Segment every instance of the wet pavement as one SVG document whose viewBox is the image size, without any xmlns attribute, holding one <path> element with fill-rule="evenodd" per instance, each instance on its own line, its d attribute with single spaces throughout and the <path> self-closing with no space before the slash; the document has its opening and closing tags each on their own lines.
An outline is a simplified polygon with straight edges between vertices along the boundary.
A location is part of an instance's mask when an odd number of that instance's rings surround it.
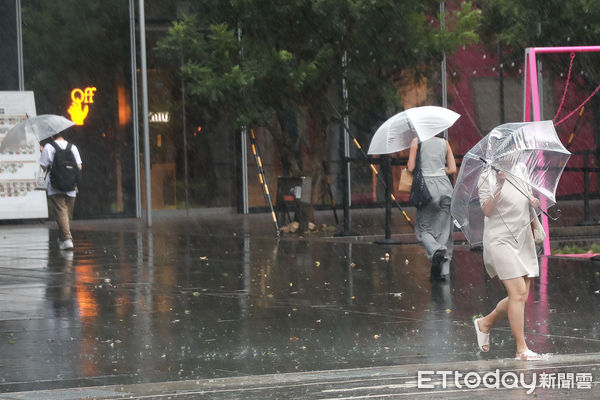
<svg viewBox="0 0 600 400">
<path fill-rule="evenodd" d="M 556 355 L 552 361 L 539 361 L 532 365 L 510 360 L 494 360 L 453 363 L 451 371 L 447 364 L 416 364 L 381 367 L 263 375 L 223 378 L 64 389 L 4 394 L 6 399 L 31 399 L 54 398 L 67 399 L 90 398 L 116 399 L 120 398 L 169 399 L 202 399 L 223 400 L 237 399 L 252 400 L 275 399 L 318 399 L 322 400 L 345 399 L 424 399 L 428 400 L 485 398 L 490 400 L 527 398 L 561 400 L 566 398 L 585 399 L 598 399 L 597 382 L 590 381 L 599 365 L 600 354 Z"/>
<path fill-rule="evenodd" d="M 600 263 L 579 258 L 541 257 L 541 278 L 535 281 L 526 311 L 526 337 L 533 350 L 554 355 L 538 368 L 512 361 L 515 347 L 507 320 L 492 331 L 492 350 L 485 354 L 477 352 L 471 316 L 490 311 L 506 293 L 500 283 L 485 276 L 481 252 L 471 250 L 458 236 L 450 281 L 442 283 L 429 283 L 429 263 L 409 228 L 396 214 L 391 228 L 399 245 L 375 244 L 383 232 L 383 210 L 354 211 L 353 229 L 361 233 L 359 237 L 335 237 L 331 228 L 313 234 L 276 236 L 268 214 L 242 216 L 225 214 L 157 217 L 151 230 L 138 220 L 74 221 L 73 229 L 76 246 L 75 252 L 60 252 L 56 245 L 57 231 L 52 223 L 0 226 L 0 398 L 253 398 L 441 398 L 467 398 L 464 388 L 420 388 L 415 385 L 417 371 L 431 369 L 475 371 L 545 368 L 558 373 L 574 373 L 585 381 L 588 373 L 593 376 L 590 389 L 535 390 L 539 398 L 563 398 L 566 392 L 574 398 L 597 398 L 600 360 Z M 561 238 L 558 226 L 553 233 L 556 241 L 598 242 L 598 227 L 588 227 L 576 238 L 571 226 Z M 507 398 L 507 391 L 476 388 L 473 397 Z M 331 213 L 318 212 L 319 220 L 331 225 Z M 511 389 L 510 393 L 524 394 L 524 390 Z"/>
</svg>

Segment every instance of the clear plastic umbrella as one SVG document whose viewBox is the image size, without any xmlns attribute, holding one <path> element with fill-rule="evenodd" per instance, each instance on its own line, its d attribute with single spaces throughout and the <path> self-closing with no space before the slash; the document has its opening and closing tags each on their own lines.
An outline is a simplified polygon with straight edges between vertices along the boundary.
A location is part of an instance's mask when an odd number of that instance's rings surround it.
<svg viewBox="0 0 600 400">
<path fill-rule="evenodd" d="M 535 197 L 543 197 L 548 208 L 556 203 L 555 195 L 557 186 L 565 166 L 571 154 L 561 143 L 554 128 L 552 121 L 538 121 L 536 122 L 508 123 L 496 127 L 470 150 L 466 154 L 463 159 L 452 196 L 451 211 L 455 223 L 463 232 L 471 245 L 480 244 L 483 239 L 484 218 L 479 197 L 479 186 L 483 179 L 494 179 L 491 170 L 501 170 L 507 174 L 507 181 L 526 196 L 526 192 L 517 187 L 530 189 Z M 529 221 L 523 221 L 523 226 L 528 225 Z"/>
<path fill-rule="evenodd" d="M 8 131 L 0 147 L 0 153 L 15 151 L 22 147 L 26 146 L 32 142 L 38 142 L 61 132 L 75 124 L 66 118 L 58 115 L 49 114 L 39 115 L 40 116 L 31 117 L 17 124 Z"/>
<path fill-rule="evenodd" d="M 368 154 L 389 154 L 409 148 L 413 139 L 418 136 L 420 142 L 424 141 L 434 136 L 453 125 L 461 115 L 444 107 L 432 106 L 423 106 L 408 109 L 393 116 L 383 123 L 376 131 L 371 141 Z"/>
</svg>

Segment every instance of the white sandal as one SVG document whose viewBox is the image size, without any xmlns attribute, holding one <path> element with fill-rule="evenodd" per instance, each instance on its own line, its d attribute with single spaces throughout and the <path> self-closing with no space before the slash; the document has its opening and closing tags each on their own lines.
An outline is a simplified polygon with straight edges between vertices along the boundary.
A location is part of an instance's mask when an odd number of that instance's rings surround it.
<svg viewBox="0 0 600 400">
<path fill-rule="evenodd" d="M 528 349 L 520 354 L 519 356 L 515 357 L 515 360 L 526 361 L 535 361 L 542 360 L 543 356 Z"/>
<path fill-rule="evenodd" d="M 476 332 L 477 337 L 477 341 L 479 349 L 483 352 L 488 352 L 490 348 L 489 341 L 490 337 L 490 333 L 484 333 L 479 329 L 478 322 L 481 319 L 475 319 L 473 320 Z M 488 346 L 487 350 L 483 349 L 483 346 Z"/>
</svg>

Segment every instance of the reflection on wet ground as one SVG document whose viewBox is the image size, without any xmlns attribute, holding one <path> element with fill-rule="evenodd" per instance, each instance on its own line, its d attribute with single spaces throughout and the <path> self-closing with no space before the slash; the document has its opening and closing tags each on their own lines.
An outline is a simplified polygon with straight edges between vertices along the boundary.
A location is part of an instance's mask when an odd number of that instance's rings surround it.
<svg viewBox="0 0 600 400">
<path fill-rule="evenodd" d="M 449 283 L 429 283 L 429 265 L 419 244 L 384 246 L 363 241 L 284 238 L 278 239 L 265 234 L 251 235 L 222 226 L 220 222 L 189 226 L 184 220 L 179 228 L 144 230 L 93 229 L 90 225 L 75 232 L 77 249 L 72 253 L 55 250 L 56 231 L 45 226 L 0 227 L 0 392 L 50 388 L 167 381 L 420 363 L 454 362 L 484 359 L 476 350 L 471 321 L 473 314 L 488 312 L 505 293 L 498 280 L 489 280 L 483 270 L 481 253 L 458 245 Z M 534 284 L 526 315 L 526 333 L 531 346 L 535 351 L 563 354 L 600 352 L 599 312 L 600 264 L 589 261 L 549 258 L 542 258 L 542 276 Z M 485 358 L 513 357 L 515 348 L 507 321 L 493 330 L 492 349 Z"/>
</svg>

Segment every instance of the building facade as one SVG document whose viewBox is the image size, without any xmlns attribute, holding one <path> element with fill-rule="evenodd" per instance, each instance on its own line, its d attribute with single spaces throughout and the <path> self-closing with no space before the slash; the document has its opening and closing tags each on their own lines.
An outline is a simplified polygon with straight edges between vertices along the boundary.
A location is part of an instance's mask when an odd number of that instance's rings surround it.
<svg viewBox="0 0 600 400">
<path fill-rule="evenodd" d="M 81 123 L 67 131 L 67 138 L 80 148 L 84 165 L 83 179 L 75 212 L 75 218 L 134 217 L 145 207 L 145 188 L 141 123 L 137 141 L 135 131 L 134 80 L 140 93 L 139 24 L 128 6 L 134 3 L 137 15 L 137 1 L 108 0 L 86 4 L 70 0 L 43 3 L 43 9 L 36 8 L 37 2 L 22 0 L 24 72 L 25 89 L 35 92 L 37 114 L 51 113 L 79 119 Z M 166 33 L 171 24 L 190 9 L 190 1 L 145 0 L 148 78 L 149 136 L 152 208 L 156 211 L 221 208 L 237 212 L 242 211 L 242 174 L 248 175 L 248 207 L 259 210 L 267 206 L 254 157 L 248 145 L 244 169 L 240 129 L 231 129 L 227 123 L 208 125 L 204 122 L 202 109 L 186 100 L 186 87 L 179 74 L 180 60 L 166 58 L 157 51 L 156 44 Z M 463 115 L 448 133 L 455 153 L 460 156 L 498 123 L 522 120 L 522 59 L 498 60 L 497 54 L 486 52 L 482 46 L 462 49 L 448 58 L 447 79 L 448 107 Z M 0 45 L 0 90 L 16 90 L 18 86 L 16 42 L 15 1 L 0 0 L 4 10 L 0 24 L 3 41 Z M 373 205 L 381 202 L 381 188 L 367 163 L 354 148 L 352 167 L 352 205 Z M 571 150 L 598 153 L 598 131 L 592 110 L 598 103 L 593 101 L 582 116 L 568 121 L 558 131 L 566 143 L 578 124 Z M 405 107 L 441 103 L 441 78 L 438 74 L 418 82 L 404 81 L 399 88 Z M 275 142 L 268 132 L 258 130 L 255 135 L 270 193 L 276 193 L 277 177 L 286 174 Z M 335 202 L 341 204 L 343 143 L 341 127 L 329 133 L 326 165 Z M 554 110 L 562 94 L 565 77 L 546 75 L 544 82 L 544 110 Z M 559 195 L 579 196 L 583 189 L 583 173 L 574 171 L 559 187 Z M 573 109 L 586 95 L 585 90 L 573 89 L 566 97 L 565 110 Z M 328 192 L 317 195 L 316 205 L 325 207 L 332 203 Z M 307 134 L 302 115 L 294 115 L 298 135 Z M 366 149 L 371 132 L 354 132 Z M 136 36 L 136 48 L 134 52 L 130 36 L 132 22 Z M 583 166 L 583 155 L 573 158 L 573 166 Z M 597 192 L 597 173 L 591 179 L 593 192 Z M 399 179 L 401 165 L 394 166 L 394 178 Z M 598 157 L 590 157 L 593 167 Z M 402 160 L 407 154 L 396 155 Z"/>
</svg>

